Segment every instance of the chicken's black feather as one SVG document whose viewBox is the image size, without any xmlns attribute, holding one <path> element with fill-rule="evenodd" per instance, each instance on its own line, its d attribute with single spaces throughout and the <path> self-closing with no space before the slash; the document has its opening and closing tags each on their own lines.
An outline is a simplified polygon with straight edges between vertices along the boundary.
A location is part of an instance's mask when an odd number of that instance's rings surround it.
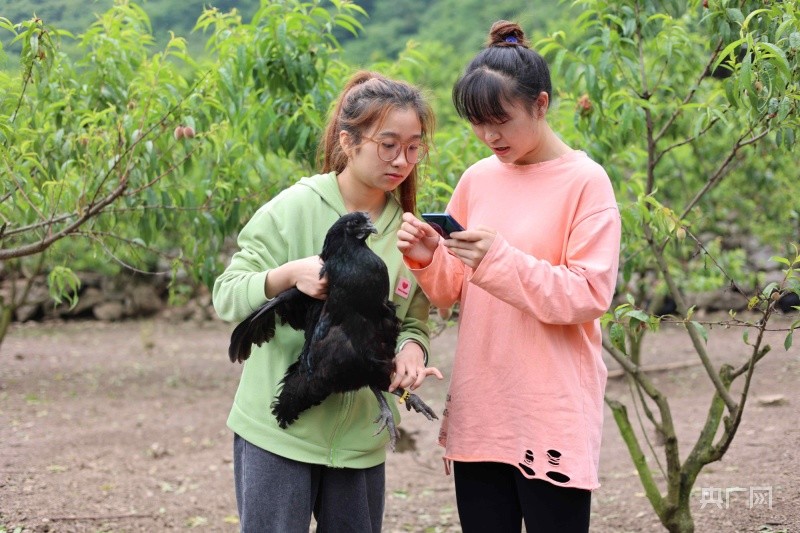
<svg viewBox="0 0 800 533">
<path fill-rule="evenodd" d="M 231 361 L 242 362 L 249 358 L 252 345 L 270 341 L 275 334 L 276 318 L 295 329 L 304 331 L 305 341 L 297 360 L 289 367 L 282 382 L 282 389 L 272 405 L 272 411 L 283 429 L 295 421 L 303 411 L 322 402 L 331 393 L 353 391 L 366 386 L 372 389 L 379 403 L 381 411 L 378 421 L 389 430 L 392 447 L 396 438 L 396 429 L 387 403 L 381 392 L 389 389 L 393 367 L 394 350 L 400 330 L 400 322 L 395 313 L 395 305 L 388 299 L 390 282 L 386 265 L 366 244 L 366 238 L 376 230 L 365 213 L 355 212 L 344 215 L 333 224 L 326 235 L 320 257 L 323 261 L 320 277 L 327 275 L 328 292 L 326 300 L 315 299 L 294 288 L 284 291 L 263 305 L 236 327 L 232 333 L 229 354 Z M 413 408 L 430 419 L 437 418 L 434 412 L 416 396 L 400 389 L 394 393 L 406 399 L 408 409 Z"/>
</svg>

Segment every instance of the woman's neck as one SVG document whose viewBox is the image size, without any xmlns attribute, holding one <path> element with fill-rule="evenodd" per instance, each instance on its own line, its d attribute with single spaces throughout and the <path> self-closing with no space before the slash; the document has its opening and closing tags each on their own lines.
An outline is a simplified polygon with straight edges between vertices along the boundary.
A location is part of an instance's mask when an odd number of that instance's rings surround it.
<svg viewBox="0 0 800 533">
<path fill-rule="evenodd" d="M 337 181 L 347 212 L 361 211 L 368 213 L 373 223 L 377 220 L 382 213 L 387 203 L 387 194 L 381 190 L 367 187 L 353 179 L 345 171 L 337 176 Z"/>
<path fill-rule="evenodd" d="M 559 136 L 545 123 L 543 130 L 541 132 L 544 136 L 543 142 L 533 151 L 528 153 L 514 164 L 523 165 L 535 164 L 557 159 L 572 151 L 572 148 L 562 141 Z"/>
<path fill-rule="evenodd" d="M 551 132 L 551 135 L 540 154 L 541 161 L 547 161 L 559 158 L 572 151 L 572 148 L 562 141 L 555 133 Z"/>
</svg>

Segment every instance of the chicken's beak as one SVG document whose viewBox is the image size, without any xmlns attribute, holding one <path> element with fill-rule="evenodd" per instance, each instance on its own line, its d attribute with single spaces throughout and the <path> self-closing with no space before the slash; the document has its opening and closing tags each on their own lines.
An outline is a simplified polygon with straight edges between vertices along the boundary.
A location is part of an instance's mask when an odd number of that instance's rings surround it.
<svg viewBox="0 0 800 533">
<path fill-rule="evenodd" d="M 368 222 L 362 226 L 359 235 L 360 238 L 365 239 L 371 234 L 378 234 L 377 228 L 370 222 Z"/>
</svg>

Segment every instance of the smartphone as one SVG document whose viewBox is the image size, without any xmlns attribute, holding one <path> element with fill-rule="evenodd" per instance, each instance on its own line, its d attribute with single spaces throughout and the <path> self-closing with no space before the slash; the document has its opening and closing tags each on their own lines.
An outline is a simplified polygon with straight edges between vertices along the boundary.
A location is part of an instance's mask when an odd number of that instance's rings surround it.
<svg viewBox="0 0 800 533">
<path fill-rule="evenodd" d="M 427 222 L 441 235 L 446 239 L 450 239 L 450 232 L 463 231 L 466 229 L 450 215 L 446 213 L 423 213 L 422 218 Z"/>
</svg>

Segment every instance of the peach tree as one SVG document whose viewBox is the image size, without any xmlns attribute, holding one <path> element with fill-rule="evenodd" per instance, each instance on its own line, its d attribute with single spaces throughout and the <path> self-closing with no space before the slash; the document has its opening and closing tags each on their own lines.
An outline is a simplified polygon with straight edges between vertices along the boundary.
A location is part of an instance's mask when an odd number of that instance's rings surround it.
<svg viewBox="0 0 800 533">
<path fill-rule="evenodd" d="M 188 54 L 185 39 L 174 35 L 163 49 L 156 50 L 148 15 L 135 3 L 119 0 L 81 35 L 74 36 L 37 18 L 15 23 L 0 17 L 0 41 L 21 46 L 20 70 L 0 71 L 0 274 L 7 288 L 0 296 L 0 341 L 38 274 L 46 274 L 53 300 L 74 303 L 80 292 L 78 269 L 94 269 L 114 273 L 118 267 L 149 274 L 166 273 L 208 283 L 219 270 L 221 242 L 240 227 L 243 217 L 310 167 L 316 149 L 316 137 L 344 70 L 336 56 L 340 48 L 332 32 L 338 27 L 354 32 L 360 25 L 353 16 L 363 10 L 347 0 L 322 8 L 319 1 L 287 0 L 263 4 L 248 23 L 235 10 L 224 13 L 210 7 L 199 17 L 195 30 L 207 36 L 207 54 L 198 59 Z M 61 42 L 75 39 L 81 52 L 75 60 L 62 52 Z"/>
<path fill-rule="evenodd" d="M 623 368 L 632 390 L 628 403 L 643 414 L 640 428 L 629 416 L 623 399 L 606 399 L 632 458 L 648 500 L 667 531 L 690 532 L 695 529 L 689 501 L 700 470 L 725 455 L 739 427 L 755 367 L 770 350 L 763 337 L 780 299 L 798 293 L 800 261 L 797 243 L 799 188 L 791 155 L 799 123 L 800 73 L 800 14 L 795 3 L 739 0 L 643 1 L 576 0 L 582 12 L 572 27 L 543 39 L 536 45 L 550 60 L 565 89 L 561 96 L 573 105 L 561 120 L 573 122 L 576 141 L 606 166 L 614 182 L 623 220 L 620 294 L 624 297 L 604 318 L 604 349 Z M 680 449 L 674 413 L 666 396 L 643 369 L 642 341 L 651 331 L 654 336 L 664 320 L 682 325 L 713 389 L 703 427 L 688 451 Z M 733 364 L 716 364 L 707 341 L 714 330 L 697 317 L 693 295 L 703 288 L 728 286 L 747 305 L 746 318 L 731 310 L 724 327 L 742 327 L 745 353 Z M 780 264 L 784 274 L 769 281 L 747 272 L 741 247 L 725 246 L 725 237 L 749 235 L 777 249 L 772 260 Z M 790 348 L 797 320 L 785 328 L 785 349 Z M 647 436 L 655 432 L 663 446 L 656 448 Z"/>
</svg>

